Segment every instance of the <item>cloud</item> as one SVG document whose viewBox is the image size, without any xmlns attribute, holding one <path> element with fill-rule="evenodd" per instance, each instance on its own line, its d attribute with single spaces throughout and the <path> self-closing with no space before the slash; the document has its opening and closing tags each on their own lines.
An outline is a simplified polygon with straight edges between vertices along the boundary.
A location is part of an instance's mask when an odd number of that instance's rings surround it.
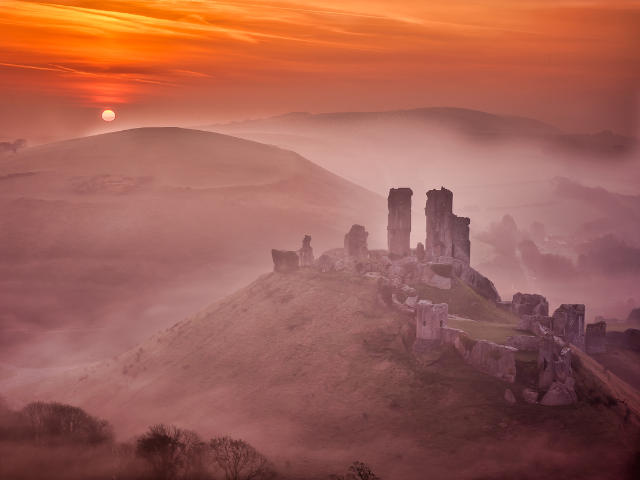
<svg viewBox="0 0 640 480">
<path fill-rule="evenodd" d="M 578 248 L 581 252 L 578 262 L 580 269 L 588 272 L 608 274 L 636 274 L 640 273 L 640 249 L 631 245 L 612 234 L 608 234 L 603 236 L 589 241 Z"/>
<path fill-rule="evenodd" d="M 573 277 L 577 274 L 577 270 L 572 260 L 562 255 L 549 253 L 542 253 L 536 244 L 532 240 L 528 239 L 519 243 L 518 248 L 523 265 L 533 273 L 533 275 L 543 280 L 559 280 Z"/>
<path fill-rule="evenodd" d="M 488 229 L 476 235 L 477 239 L 492 246 L 496 255 L 500 256 L 515 257 L 517 252 L 517 246 L 523 234 L 519 231 L 515 221 L 512 216 L 507 214 L 502 218 L 500 222 L 495 222 L 491 223 Z"/>
</svg>

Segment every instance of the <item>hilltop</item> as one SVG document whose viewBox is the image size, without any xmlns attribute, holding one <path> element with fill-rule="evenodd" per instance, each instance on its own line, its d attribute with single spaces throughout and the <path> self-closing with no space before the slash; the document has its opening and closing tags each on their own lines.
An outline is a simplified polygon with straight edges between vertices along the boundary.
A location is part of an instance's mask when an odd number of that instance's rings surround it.
<svg viewBox="0 0 640 480">
<path fill-rule="evenodd" d="M 614 157 L 625 156 L 633 152 L 637 145 L 636 139 L 606 131 L 589 134 L 565 132 L 554 126 L 536 119 L 520 116 L 496 114 L 467 108 L 443 107 L 425 107 L 413 109 L 363 112 L 338 112 L 322 113 L 294 112 L 271 117 L 205 126 L 206 129 L 258 138 L 276 140 L 283 144 L 299 142 L 303 136 L 316 137 L 332 133 L 342 135 L 346 132 L 357 135 L 383 128 L 393 135 L 403 129 L 409 132 L 419 128 L 425 135 L 435 132 L 457 134 L 468 139 L 485 142 L 490 141 L 512 142 L 519 140 L 533 141 L 551 150 L 587 157 Z"/>
<path fill-rule="evenodd" d="M 107 362 L 35 385 L 20 392 L 24 399 L 43 398 L 71 402 L 112 420 L 125 437 L 157 421 L 172 422 L 206 433 L 227 433 L 247 439 L 276 461 L 282 472 L 321 478 L 357 457 L 368 462 L 385 478 L 420 479 L 427 470 L 432 478 L 543 478 L 572 475 L 576 478 L 621 478 L 631 455 L 635 430 L 604 405 L 583 400 L 571 407 L 553 408 L 519 402 L 511 407 L 504 401 L 505 383 L 471 368 L 448 348 L 439 348 L 418 357 L 411 351 L 415 336 L 415 320 L 383 306 L 378 302 L 376 280 L 346 272 L 321 273 L 310 268 L 288 273 L 270 273 L 202 311 L 157 334 L 130 351 Z M 496 308 L 480 297 L 458 293 L 459 302 L 486 302 L 484 309 Z M 477 321 L 479 330 L 490 323 Z"/>
<path fill-rule="evenodd" d="M 373 225 L 383 222 L 382 198 L 321 168 L 292 151 L 220 134 L 176 128 L 139 128 L 28 148 L 0 159 L 0 256 L 2 260 L 0 298 L 5 310 L 0 317 L 0 360 L 32 365 L 92 360 L 122 352 L 157 330 L 245 284 L 269 267 L 269 259 L 262 254 L 274 244 L 297 243 L 303 232 L 311 230 L 318 245 L 324 245 L 358 219 Z"/>
</svg>

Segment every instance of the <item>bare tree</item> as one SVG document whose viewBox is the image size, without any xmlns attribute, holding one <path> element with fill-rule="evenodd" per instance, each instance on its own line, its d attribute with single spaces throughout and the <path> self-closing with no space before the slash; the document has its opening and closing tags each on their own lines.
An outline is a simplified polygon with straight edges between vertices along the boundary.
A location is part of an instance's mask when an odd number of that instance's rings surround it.
<svg viewBox="0 0 640 480">
<path fill-rule="evenodd" d="M 226 480 L 261 480 L 270 479 L 276 475 L 269 461 L 253 447 L 244 441 L 238 439 L 234 439 L 225 436 L 212 439 L 209 443 L 209 447 L 208 458 L 213 464 L 223 471 Z"/>
<path fill-rule="evenodd" d="M 203 469 L 202 455 L 204 448 L 204 444 L 196 433 L 188 430 L 184 430 L 171 425 L 158 424 L 150 427 L 146 433 L 137 439 L 136 446 L 136 454 L 150 464 L 155 479 L 171 480 L 198 477 Z"/>
<path fill-rule="evenodd" d="M 360 461 L 356 461 L 352 464 L 351 464 L 346 475 L 332 475 L 330 478 L 333 480 L 381 480 L 371 469 L 368 465 Z"/>
</svg>

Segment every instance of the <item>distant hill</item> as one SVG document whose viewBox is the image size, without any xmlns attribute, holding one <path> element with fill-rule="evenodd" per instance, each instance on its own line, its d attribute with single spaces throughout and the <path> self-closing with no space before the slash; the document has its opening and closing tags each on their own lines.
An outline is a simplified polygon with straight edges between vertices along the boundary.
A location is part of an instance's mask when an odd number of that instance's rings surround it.
<svg viewBox="0 0 640 480">
<path fill-rule="evenodd" d="M 470 109 L 437 107 L 404 110 L 369 112 L 342 112 L 313 114 L 305 112 L 295 112 L 267 118 L 237 122 L 217 126 L 235 129 L 258 129 L 267 128 L 274 131 L 279 128 L 289 128 L 294 126 L 301 130 L 311 130 L 318 126 L 340 128 L 350 126 L 355 128 L 379 122 L 421 122 L 427 125 L 446 127 L 467 134 L 476 136 L 529 135 L 547 135 L 561 133 L 558 129 L 552 126 L 533 119 L 515 116 L 503 116 Z"/>
<path fill-rule="evenodd" d="M 175 128 L 140 128 L 34 147 L 0 158 L 0 316 L 0 360 L 12 359 L 26 345 L 21 362 L 85 360 L 84 351 L 89 348 L 96 359 L 130 346 L 175 317 L 183 316 L 271 268 L 270 248 L 298 249 L 304 234 L 311 234 L 317 251 L 337 245 L 353 222 L 368 226 L 374 243 L 377 232 L 384 231 L 386 208 L 384 199 L 319 167 L 292 151 L 215 133 Z"/>
<path fill-rule="evenodd" d="M 620 475 L 630 454 L 631 433 L 622 433 L 621 419 L 603 406 L 582 401 L 571 408 L 550 408 L 521 402 L 511 407 L 504 400 L 505 387 L 517 388 L 471 369 L 452 351 L 437 349 L 418 358 L 411 352 L 416 327 L 413 319 L 381 306 L 376 300 L 376 281 L 354 275 L 300 271 L 288 274 L 268 273 L 244 288 L 148 339 L 127 353 L 93 367 L 77 369 L 63 377 L 51 377 L 12 394 L 71 402 L 113 421 L 122 436 L 138 433 L 148 424 L 164 421 L 195 429 L 205 435 L 228 434 L 248 440 L 275 461 L 279 469 L 295 478 L 325 478 L 357 458 L 368 463 L 384 478 L 423 479 L 427 471 L 430 478 L 488 478 L 602 478 L 603 474 Z M 464 288 L 450 299 L 453 311 L 474 303 L 479 311 L 496 307 Z M 478 335 L 494 331 L 495 324 L 475 321 Z"/>
<path fill-rule="evenodd" d="M 280 134 L 292 134 L 315 135 L 326 129 L 344 133 L 349 132 L 359 133 L 382 126 L 408 129 L 438 130 L 450 133 L 455 133 L 476 141 L 508 141 L 527 140 L 536 142 L 545 148 L 573 153 L 580 156 L 595 157 L 601 156 L 610 157 L 624 156 L 632 152 L 637 145 L 636 139 L 608 132 L 602 132 L 595 134 L 578 134 L 563 131 L 549 124 L 527 117 L 494 114 L 470 109 L 447 107 L 430 107 L 416 109 L 370 112 L 342 112 L 313 114 L 305 112 L 295 112 L 273 117 L 202 127 L 208 130 L 269 135 Z"/>
</svg>

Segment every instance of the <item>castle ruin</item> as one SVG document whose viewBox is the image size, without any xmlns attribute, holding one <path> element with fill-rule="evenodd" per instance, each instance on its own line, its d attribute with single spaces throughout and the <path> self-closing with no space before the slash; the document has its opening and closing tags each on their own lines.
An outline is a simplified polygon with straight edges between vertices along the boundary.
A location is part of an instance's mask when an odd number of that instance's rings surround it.
<svg viewBox="0 0 640 480">
<path fill-rule="evenodd" d="M 307 266 L 312 266 L 314 262 L 314 258 L 313 249 L 311 246 L 311 239 L 312 239 L 310 235 L 305 235 L 303 239 L 302 246 L 298 251 L 300 262 L 300 266 L 306 267 Z"/>
<path fill-rule="evenodd" d="M 425 244 L 426 258 L 430 260 L 436 260 L 440 257 L 451 257 L 462 261 L 468 264 L 470 260 L 470 248 L 469 231 L 470 219 L 466 217 L 459 217 L 453 213 L 453 194 L 450 190 L 443 188 L 427 191 L 427 198 L 425 210 L 426 220 L 426 240 Z"/>
<path fill-rule="evenodd" d="M 393 257 L 404 257 L 409 255 L 411 251 L 410 244 L 411 222 L 411 198 L 414 192 L 409 188 L 393 188 L 389 190 L 388 201 L 388 224 L 387 228 L 388 246 L 389 255 Z"/>
<path fill-rule="evenodd" d="M 585 350 L 589 355 L 593 354 L 606 353 L 606 321 L 601 321 L 586 325 L 585 344 Z"/>
<path fill-rule="evenodd" d="M 363 259 L 367 258 L 369 253 L 367 243 L 368 233 L 363 225 L 353 224 L 348 233 L 344 236 L 344 249 L 347 256 Z"/>
<path fill-rule="evenodd" d="M 563 304 L 557 308 L 553 314 L 551 324 L 553 334 L 563 338 L 568 341 L 576 345 L 580 346 L 584 343 L 585 320 L 585 304 Z"/>
<path fill-rule="evenodd" d="M 530 386 L 523 390 L 522 399 L 526 402 L 552 406 L 576 403 L 575 380 L 571 365 L 573 347 L 584 348 L 590 353 L 603 352 L 606 345 L 606 325 L 588 325 L 585 339 L 585 306 L 581 304 L 563 304 L 549 317 L 549 301 L 539 294 L 516 293 L 510 302 L 502 302 L 492 282 L 470 266 L 469 218 L 459 217 L 453 213 L 453 193 L 443 187 L 428 191 L 425 209 L 426 223 L 426 242 L 413 250 L 410 243 L 412 190 L 408 188 L 393 188 L 389 190 L 387 236 L 388 250 L 368 250 L 368 233 L 363 225 L 353 224 L 344 238 L 344 248 L 328 250 L 315 260 L 310 236 L 304 236 L 302 248 L 296 251 L 272 250 L 275 272 L 290 272 L 302 267 L 312 266 L 320 272 L 339 272 L 356 273 L 377 283 L 376 297 L 381 305 L 413 318 L 416 326 L 414 349 L 416 353 L 425 352 L 439 345 L 451 345 L 466 362 L 478 370 L 510 383 L 516 380 L 516 352 L 537 352 L 536 379 L 531 378 Z M 446 303 L 435 304 L 424 298 L 423 288 L 451 290 L 455 282 L 461 282 L 498 307 L 512 313 L 519 318 L 518 330 L 531 333 L 510 336 L 503 344 L 475 338 L 465 331 L 447 326 L 450 306 Z M 517 401 L 510 390 L 510 403 Z M 522 375 L 528 375 L 526 367 Z"/>
<path fill-rule="evenodd" d="M 417 303 L 416 316 L 416 338 L 420 340 L 435 340 L 439 341 L 441 337 L 442 328 L 447 326 L 448 312 L 448 304 L 444 303 L 438 304 L 434 304 L 428 301 L 422 300 Z"/>
</svg>

